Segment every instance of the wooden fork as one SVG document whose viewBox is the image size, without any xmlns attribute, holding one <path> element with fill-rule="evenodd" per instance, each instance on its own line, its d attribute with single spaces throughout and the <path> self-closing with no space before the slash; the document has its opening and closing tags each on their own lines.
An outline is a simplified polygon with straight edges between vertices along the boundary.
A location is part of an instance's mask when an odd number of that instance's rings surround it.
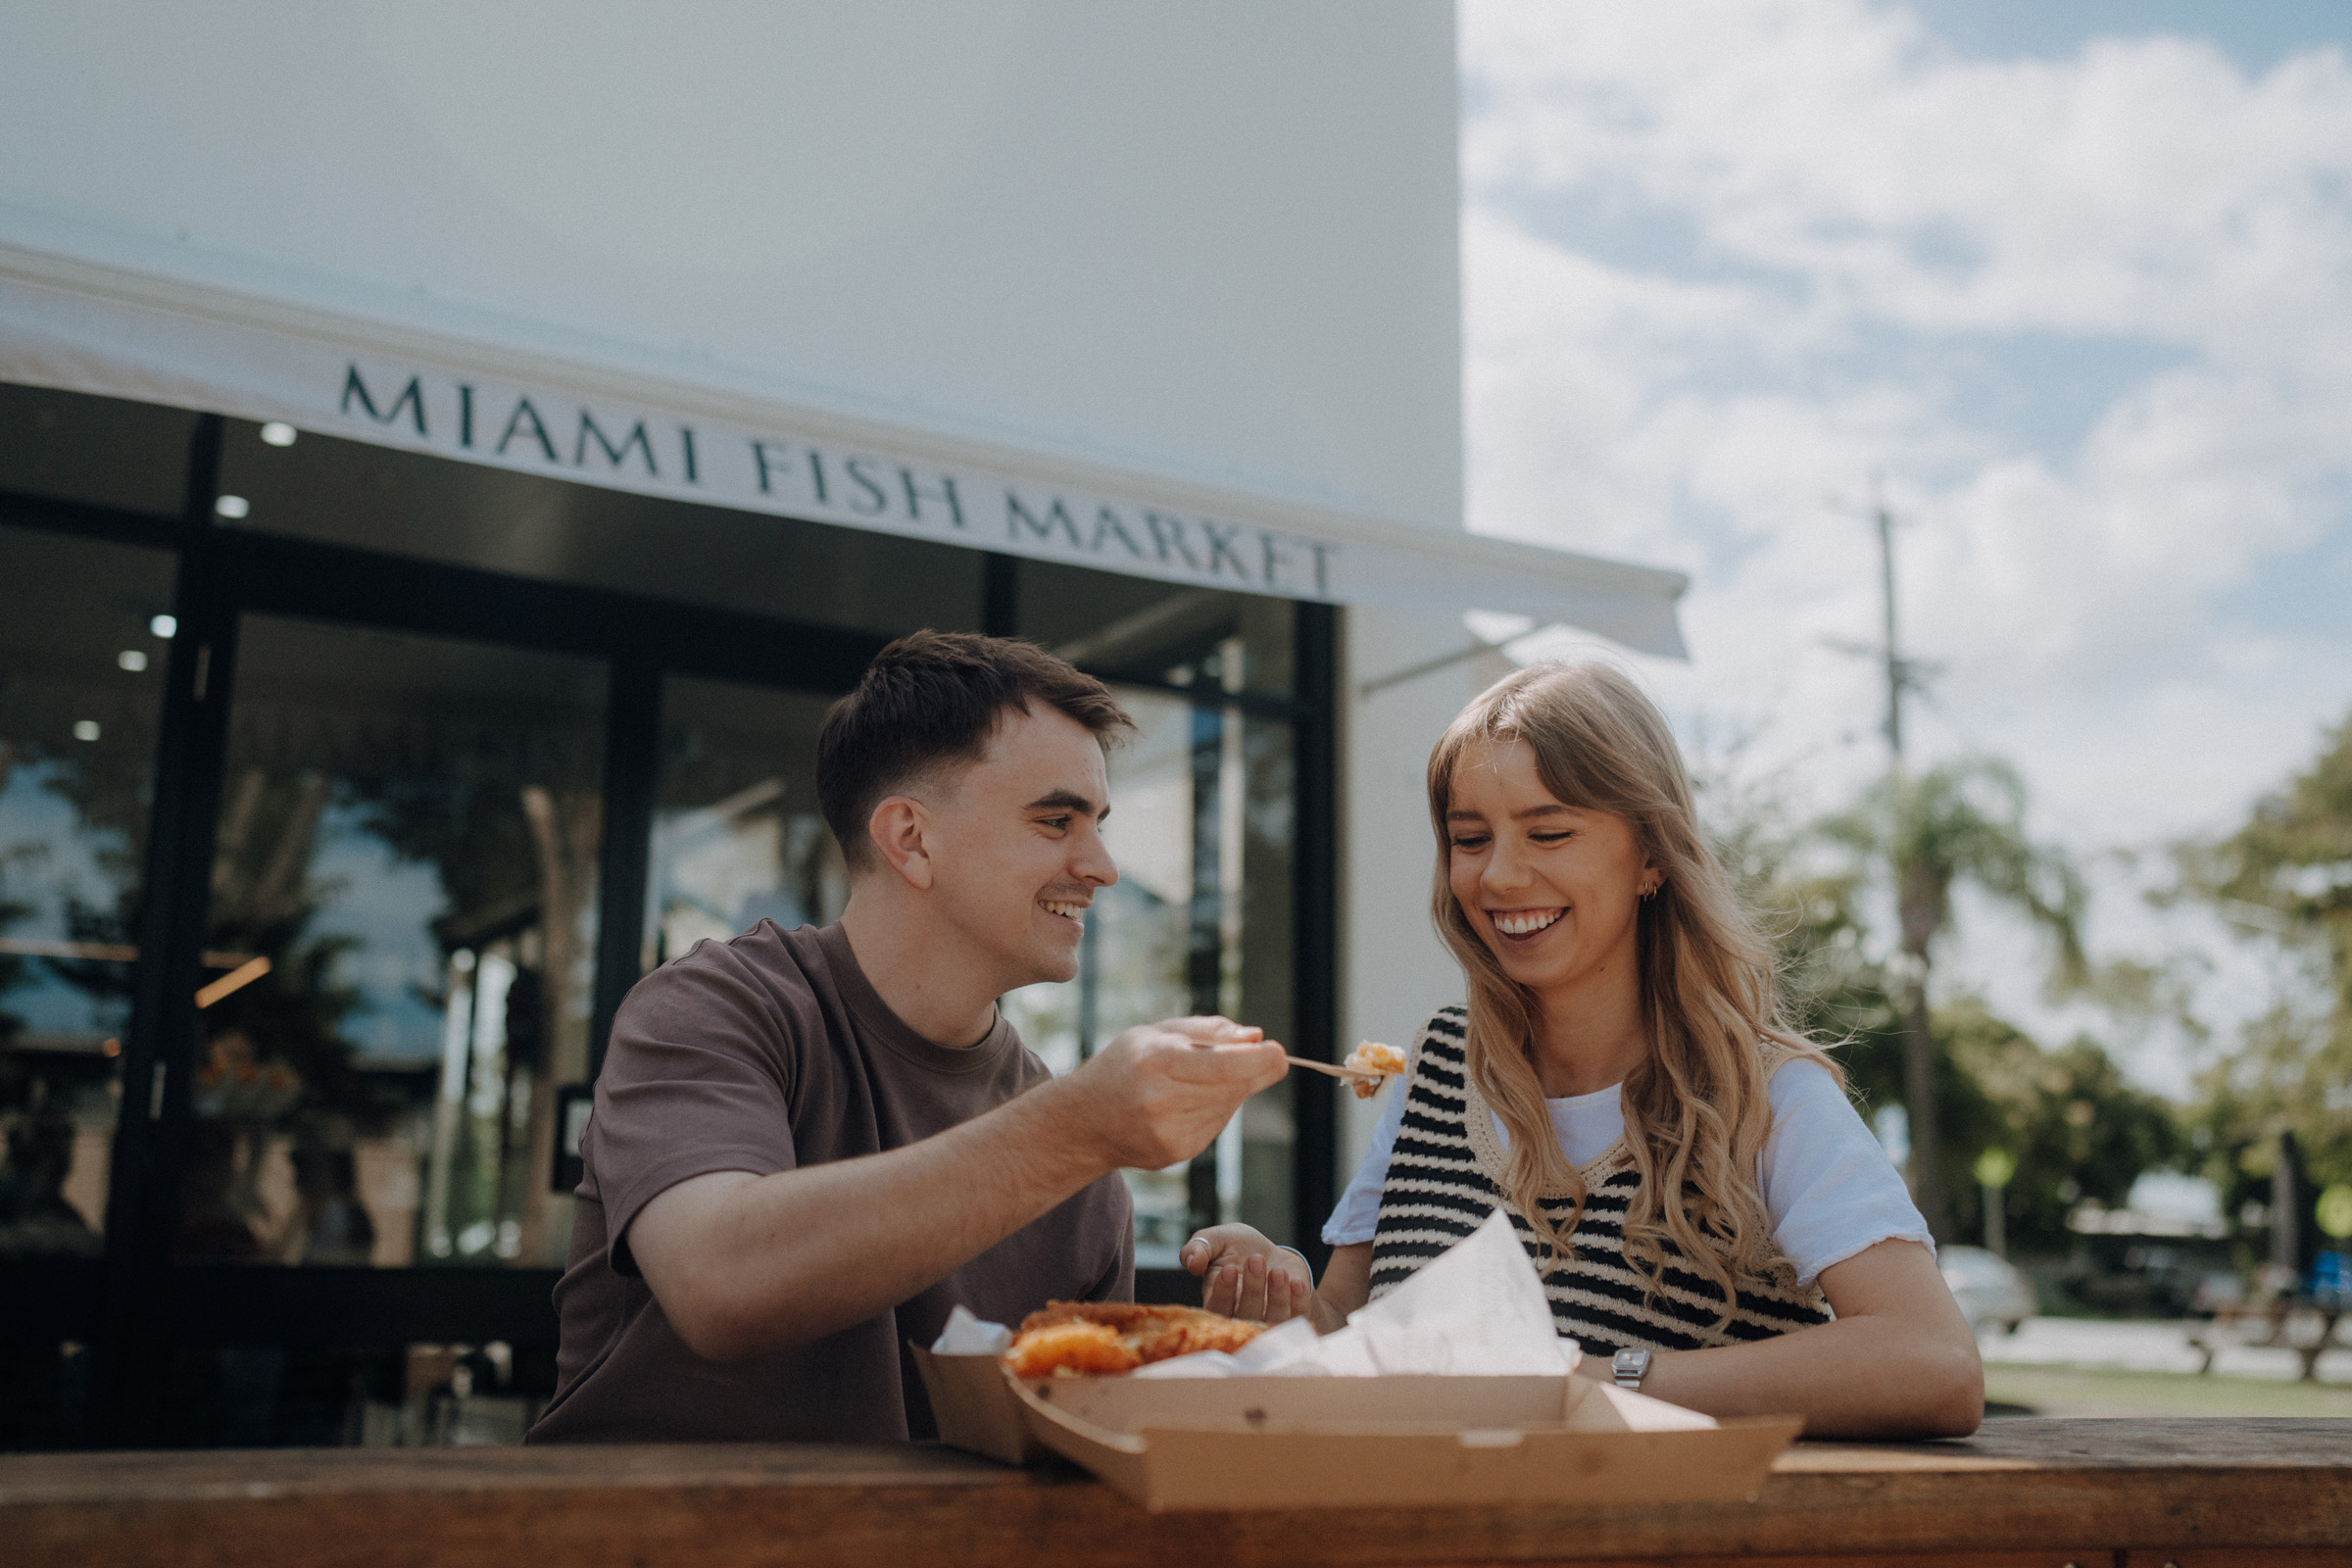
<svg viewBox="0 0 2352 1568">
<path fill-rule="evenodd" d="M 1392 1074 L 1382 1072 L 1359 1070 L 1287 1054 L 1285 1060 L 1295 1066 L 1303 1067 L 1346 1080 L 1367 1079 L 1375 1081 Z"/>
</svg>

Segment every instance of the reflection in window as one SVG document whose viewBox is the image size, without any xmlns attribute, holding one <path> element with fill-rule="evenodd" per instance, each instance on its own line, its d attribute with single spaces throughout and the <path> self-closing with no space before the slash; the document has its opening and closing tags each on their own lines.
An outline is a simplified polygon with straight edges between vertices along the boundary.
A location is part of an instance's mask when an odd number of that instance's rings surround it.
<svg viewBox="0 0 2352 1568">
<path fill-rule="evenodd" d="M 1097 895 L 1087 922 L 1077 984 L 1029 986 L 1004 1000 L 1004 1009 L 1029 1045 L 1057 1071 L 1064 1071 L 1128 1026 L 1195 1012 L 1221 1012 L 1287 1040 L 1293 1028 L 1292 859 L 1293 740 L 1288 723 L 1250 718 L 1210 688 L 1182 696 L 1123 687 L 1117 695 L 1142 732 L 1110 757 L 1113 811 L 1104 832 L 1121 879 Z M 1250 1101 L 1207 1153 L 1184 1166 L 1127 1173 L 1136 1205 L 1139 1265 L 1171 1268 L 1183 1241 L 1200 1225 L 1244 1218 L 1280 1242 L 1291 1240 L 1292 1084 L 1286 1083 Z M 1225 668 L 1239 671 L 1243 661 L 1229 644 Z"/>
<path fill-rule="evenodd" d="M 167 645 L 154 621 L 171 604 L 172 562 L 164 553 L 17 529 L 0 529 L 0 1257 L 95 1256 L 101 1251 L 122 1042 L 129 1020 L 138 894 Z"/>
<path fill-rule="evenodd" d="M 221 972 L 197 999 L 200 1020 L 175 1252 L 184 1259 L 324 1264 L 557 1263 L 568 1245 L 570 1197 L 551 1190 L 556 1088 L 585 1078 L 601 807 L 604 670 L 593 661 L 251 616 L 241 633 L 214 865 L 208 944 Z"/>
<path fill-rule="evenodd" d="M 650 849 L 644 969 L 649 970 L 705 939 L 727 941 L 768 918 L 787 929 L 834 921 L 848 899 L 842 858 L 818 811 L 814 786 L 815 742 L 830 701 L 803 694 L 674 676 L 663 683 L 662 761 Z"/>
</svg>

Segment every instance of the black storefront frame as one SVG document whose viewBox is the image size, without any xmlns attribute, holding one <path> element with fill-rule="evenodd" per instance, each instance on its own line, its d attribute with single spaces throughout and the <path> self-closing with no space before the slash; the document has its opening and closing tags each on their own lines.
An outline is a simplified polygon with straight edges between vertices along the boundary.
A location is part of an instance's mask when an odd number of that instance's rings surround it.
<svg viewBox="0 0 2352 1568">
<path fill-rule="evenodd" d="M 79 1342 L 90 1351 L 81 1435 L 88 1446 L 141 1447 L 159 1441 L 170 1355 L 180 1348 L 264 1344 L 292 1348 L 499 1340 L 552 1353 L 551 1269 L 451 1266 L 396 1269 L 179 1264 L 169 1261 L 195 1044 L 193 1009 L 172 1004 L 197 988 L 239 623 L 250 612 L 458 638 L 601 659 L 609 674 L 591 1073 L 600 1065 L 611 1019 L 637 973 L 659 753 L 662 680 L 672 673 L 829 694 L 849 688 L 887 638 L 215 525 L 225 419 L 208 415 L 195 421 L 180 514 L 172 520 L 0 491 L 0 522 L 173 550 L 175 634 L 167 660 L 137 934 L 142 955 L 122 1068 L 123 1093 L 112 1150 L 104 1261 L 29 1260 L 0 1265 L 0 1336 L 15 1344 Z M 1338 609 L 1296 603 L 1296 686 L 1290 698 L 1219 693 L 1213 702 L 1291 723 L 1295 737 L 1295 1052 L 1337 1060 Z M 1294 1096 L 1293 1206 L 1298 1245 L 1322 1266 L 1317 1225 L 1336 1198 L 1337 1100 L 1330 1083 L 1314 1075 Z M 986 557 L 978 617 L 984 630 L 1008 635 L 1016 625 L 1019 563 Z M 1145 1299 L 1184 1299 L 1187 1277 L 1149 1270 L 1138 1285 Z M 1198 703 L 1210 699 L 1171 686 L 1166 693 Z"/>
</svg>

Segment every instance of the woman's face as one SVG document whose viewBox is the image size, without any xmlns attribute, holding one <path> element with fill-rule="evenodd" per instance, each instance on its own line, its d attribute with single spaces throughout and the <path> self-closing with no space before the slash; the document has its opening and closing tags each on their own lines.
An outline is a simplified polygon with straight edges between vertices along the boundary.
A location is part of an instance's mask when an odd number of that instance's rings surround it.
<svg viewBox="0 0 2352 1568">
<path fill-rule="evenodd" d="M 1637 962 L 1635 933 L 1640 895 L 1658 881 L 1655 869 L 1645 863 L 1630 823 L 1614 814 L 1566 807 L 1544 788 L 1529 746 L 1514 740 L 1484 743 L 1465 751 L 1452 777 L 1447 820 L 1450 889 L 1472 926 L 1488 944 L 1510 978 L 1541 992 L 1578 988 L 1605 975 L 1631 974 Z"/>
</svg>

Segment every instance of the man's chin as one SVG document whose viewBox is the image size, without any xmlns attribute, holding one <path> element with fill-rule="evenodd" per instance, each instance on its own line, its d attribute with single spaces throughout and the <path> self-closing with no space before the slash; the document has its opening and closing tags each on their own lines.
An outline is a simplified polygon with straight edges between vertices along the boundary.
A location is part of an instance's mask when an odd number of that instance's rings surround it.
<svg viewBox="0 0 2352 1568">
<path fill-rule="evenodd" d="M 1066 943 L 1040 943 L 1021 955 L 1021 968 L 1027 976 L 1020 984 L 1066 983 L 1078 977 L 1081 967 L 1079 944 L 1074 941 Z"/>
</svg>

